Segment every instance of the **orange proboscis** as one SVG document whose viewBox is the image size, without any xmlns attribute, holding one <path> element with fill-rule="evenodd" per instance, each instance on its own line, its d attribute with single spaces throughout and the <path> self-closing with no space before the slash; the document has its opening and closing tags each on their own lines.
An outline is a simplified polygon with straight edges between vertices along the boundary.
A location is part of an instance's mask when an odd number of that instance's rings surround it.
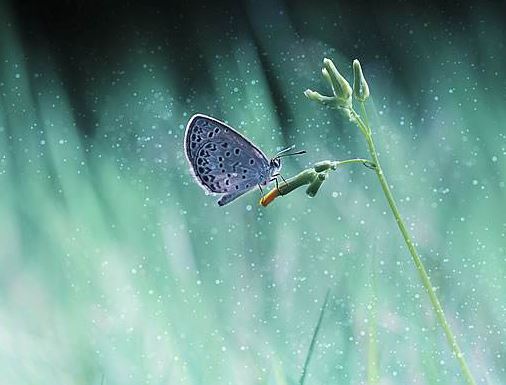
<svg viewBox="0 0 506 385">
<path fill-rule="evenodd" d="M 260 201 L 260 204 L 265 207 L 271 203 L 276 197 L 280 196 L 279 191 L 277 188 L 274 188 L 262 197 Z"/>
</svg>

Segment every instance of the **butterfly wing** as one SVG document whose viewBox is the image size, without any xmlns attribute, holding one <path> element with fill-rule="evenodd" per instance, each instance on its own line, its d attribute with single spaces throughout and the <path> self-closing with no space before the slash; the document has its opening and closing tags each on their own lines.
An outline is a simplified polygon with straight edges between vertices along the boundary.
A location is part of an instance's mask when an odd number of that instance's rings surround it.
<svg viewBox="0 0 506 385">
<path fill-rule="evenodd" d="M 209 192 L 225 194 L 219 202 L 220 206 L 226 204 L 254 188 L 259 184 L 264 184 L 269 177 L 269 161 L 260 149 L 242 135 L 227 125 L 213 118 L 199 114 L 192 117 L 187 126 L 185 134 L 185 152 L 194 174 L 200 185 Z"/>
</svg>

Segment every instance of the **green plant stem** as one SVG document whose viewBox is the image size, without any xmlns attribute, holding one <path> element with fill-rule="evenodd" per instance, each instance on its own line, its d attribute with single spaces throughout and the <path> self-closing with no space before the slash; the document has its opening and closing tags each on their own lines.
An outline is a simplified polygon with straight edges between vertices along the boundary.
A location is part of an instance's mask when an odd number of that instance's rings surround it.
<svg viewBox="0 0 506 385">
<path fill-rule="evenodd" d="M 361 102 L 360 104 L 361 110 L 362 115 L 365 122 L 365 125 L 368 135 L 372 136 L 372 134 L 370 126 L 368 121 L 367 112 L 365 106 L 365 102 Z"/>
<path fill-rule="evenodd" d="M 360 163 L 365 164 L 370 163 L 370 161 L 365 159 L 359 158 L 355 158 L 357 159 L 351 159 L 340 161 L 336 161 L 336 166 L 345 165 L 343 164 Z"/>
<path fill-rule="evenodd" d="M 386 178 L 383 172 L 373 140 L 371 130 L 368 124 L 364 123 L 360 116 L 352 108 L 351 112 L 352 116 L 356 121 L 362 132 L 368 132 L 364 135 L 367 142 L 369 152 L 375 167 L 375 171 L 386 199 L 410 253 L 423 284 L 428 294 L 438 321 L 443 329 L 449 344 L 460 365 L 463 374 L 466 380 L 469 385 L 476 385 L 475 381 L 450 326 L 447 321 L 442 307 L 422 261 L 410 236 L 406 226 L 400 214 Z"/>
<path fill-rule="evenodd" d="M 334 161 L 326 160 L 315 163 L 313 167 L 308 168 L 302 171 L 293 177 L 283 181 L 276 189 L 279 191 L 280 195 L 286 195 L 292 191 L 304 185 L 311 184 L 315 182 L 319 176 L 325 177 L 331 171 L 337 170 L 338 166 L 349 164 L 360 163 L 370 168 L 374 168 L 374 164 L 370 160 L 357 158 L 338 161 Z"/>
</svg>

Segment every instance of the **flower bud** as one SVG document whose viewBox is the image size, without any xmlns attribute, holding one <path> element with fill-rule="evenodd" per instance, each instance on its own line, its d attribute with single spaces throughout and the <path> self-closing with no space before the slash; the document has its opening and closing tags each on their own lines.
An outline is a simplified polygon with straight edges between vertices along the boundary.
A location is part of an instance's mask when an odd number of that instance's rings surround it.
<svg viewBox="0 0 506 385">
<path fill-rule="evenodd" d="M 356 58 L 353 62 L 353 70 L 354 76 L 353 93 L 355 98 L 363 103 L 368 98 L 370 94 L 368 85 L 363 74 L 361 66 L 359 61 Z"/>
<path fill-rule="evenodd" d="M 348 108 L 346 107 L 351 107 L 351 103 L 352 89 L 350 85 L 344 77 L 339 73 L 334 64 L 330 59 L 325 58 L 323 61 L 324 67 L 322 71 L 323 75 L 330 83 L 332 87 L 335 96 L 336 96 L 339 107 Z"/>
<path fill-rule="evenodd" d="M 322 71 L 321 71 L 324 78 L 328 83 L 332 85 L 332 81 L 328 72 L 326 69 L 327 68 L 322 68 Z"/>
<path fill-rule="evenodd" d="M 261 198 L 259 202 L 262 206 L 266 207 L 268 205 L 275 199 L 279 196 L 280 196 L 279 191 L 279 189 L 275 188 L 274 188 Z"/>
<path fill-rule="evenodd" d="M 322 96 L 319 92 L 308 89 L 304 91 L 304 95 L 310 100 L 318 102 L 322 104 L 331 105 L 335 104 L 335 102 L 336 98 L 323 95 Z"/>
</svg>

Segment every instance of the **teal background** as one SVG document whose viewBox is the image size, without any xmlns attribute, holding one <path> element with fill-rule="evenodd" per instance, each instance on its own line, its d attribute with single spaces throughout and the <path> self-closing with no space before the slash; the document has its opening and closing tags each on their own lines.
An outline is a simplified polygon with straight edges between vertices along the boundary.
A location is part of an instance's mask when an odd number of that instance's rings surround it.
<svg viewBox="0 0 506 385">
<path fill-rule="evenodd" d="M 315 198 L 308 198 L 300 188 L 267 208 L 259 207 L 257 190 L 222 209 L 193 182 L 183 151 L 183 128 L 191 115 L 200 111 L 226 121 L 257 143 L 269 156 L 288 144 L 307 150 L 307 155 L 285 160 L 283 174 L 286 178 L 320 160 L 367 157 L 366 146 L 357 128 L 337 113 L 310 102 L 302 95 L 306 87 L 329 93 L 320 73 L 322 57 L 331 57 L 344 75 L 350 78 L 352 59 L 360 59 L 372 93 L 368 109 L 383 167 L 471 369 L 479 384 L 506 383 L 505 127 L 506 67 L 503 5 L 491 3 L 462 4 L 451 10 L 432 2 L 428 6 L 322 2 L 247 2 L 173 6 L 152 1 L 148 3 L 0 3 L 0 384 L 292 384 L 298 381 L 327 288 L 331 294 L 305 384 L 459 384 L 464 382 L 372 171 L 354 164 L 333 173 Z M 370 373 L 376 363 L 379 381 Z"/>
</svg>

